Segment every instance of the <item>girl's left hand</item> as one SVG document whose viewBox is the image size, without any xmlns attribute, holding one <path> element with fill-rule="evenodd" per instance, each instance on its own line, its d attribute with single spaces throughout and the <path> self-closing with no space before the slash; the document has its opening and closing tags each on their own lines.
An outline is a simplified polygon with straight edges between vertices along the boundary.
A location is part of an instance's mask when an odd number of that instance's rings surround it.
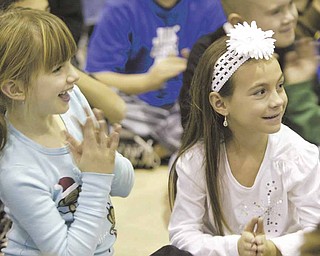
<svg viewBox="0 0 320 256">
<path fill-rule="evenodd" d="M 276 256 L 281 255 L 280 251 L 276 248 L 275 244 L 270 240 L 267 240 L 265 234 L 264 230 L 263 219 L 261 218 L 259 218 L 257 224 L 257 228 L 255 238 L 255 243 L 257 246 L 256 256 Z"/>
<path fill-rule="evenodd" d="M 107 132 L 107 126 L 102 112 L 98 110 L 94 109 L 93 111 L 95 115 L 97 123 L 94 123 L 95 120 L 90 116 L 89 112 L 85 110 L 87 117 L 85 125 L 78 124 L 81 126 L 83 134 L 83 141 L 81 142 L 77 141 L 72 135 L 66 132 L 66 137 L 67 143 L 74 159 L 77 165 L 82 172 L 89 172 L 109 174 L 113 173 L 114 166 L 115 162 L 115 153 L 118 146 L 119 140 L 119 133 L 121 128 L 120 124 L 115 126 L 113 132 L 108 135 Z"/>
</svg>

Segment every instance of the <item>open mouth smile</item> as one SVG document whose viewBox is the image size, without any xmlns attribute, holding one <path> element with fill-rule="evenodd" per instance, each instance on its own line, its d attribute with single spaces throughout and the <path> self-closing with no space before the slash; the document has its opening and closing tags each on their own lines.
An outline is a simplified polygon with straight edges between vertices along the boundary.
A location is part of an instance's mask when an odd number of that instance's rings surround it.
<svg viewBox="0 0 320 256">
<path fill-rule="evenodd" d="M 73 87 L 72 87 L 68 89 L 61 92 L 61 94 L 60 92 L 58 96 L 64 101 L 68 102 L 70 99 L 70 95 L 68 94 L 72 91 Z"/>
<path fill-rule="evenodd" d="M 272 119 L 276 118 L 280 116 L 280 114 L 278 114 L 271 116 L 263 117 L 263 119 Z"/>
</svg>

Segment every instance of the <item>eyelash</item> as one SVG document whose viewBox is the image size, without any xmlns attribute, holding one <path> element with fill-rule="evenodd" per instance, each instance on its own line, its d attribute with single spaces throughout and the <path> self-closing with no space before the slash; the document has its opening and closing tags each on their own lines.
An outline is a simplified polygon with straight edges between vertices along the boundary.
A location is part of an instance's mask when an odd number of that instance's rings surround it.
<svg viewBox="0 0 320 256">
<path fill-rule="evenodd" d="M 272 12 L 272 15 L 276 15 L 280 13 L 282 11 L 279 9 L 275 10 Z"/>
<path fill-rule="evenodd" d="M 266 90 L 264 89 L 262 89 L 254 93 L 255 96 L 260 96 L 264 94 Z"/>
<path fill-rule="evenodd" d="M 284 89 L 285 84 L 283 80 L 281 83 L 279 83 L 278 87 L 277 85 L 278 89 L 276 90 L 280 91 L 283 91 Z"/>
<path fill-rule="evenodd" d="M 62 68 L 62 66 L 59 66 L 53 70 L 53 73 L 59 72 Z"/>
<path fill-rule="evenodd" d="M 257 91 L 252 95 L 256 96 L 260 96 L 266 93 L 266 89 L 262 88 L 264 89 L 261 89 Z M 278 92 L 279 90 L 283 90 L 284 88 L 284 84 L 283 82 L 281 83 L 277 86 L 278 90 L 277 88 Z"/>
</svg>

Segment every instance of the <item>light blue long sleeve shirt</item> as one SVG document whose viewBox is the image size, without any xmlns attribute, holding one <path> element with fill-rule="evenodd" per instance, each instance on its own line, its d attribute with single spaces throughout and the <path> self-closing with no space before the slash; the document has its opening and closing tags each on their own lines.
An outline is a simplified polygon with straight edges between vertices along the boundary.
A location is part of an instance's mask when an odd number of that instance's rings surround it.
<svg viewBox="0 0 320 256">
<path fill-rule="evenodd" d="M 4 249 L 5 255 L 44 255 L 49 256 L 72 255 L 80 256 L 101 255 L 105 256 L 113 255 L 113 245 L 116 239 L 115 219 L 114 209 L 109 196 L 127 196 L 131 191 L 134 180 L 134 172 L 131 163 L 120 154 L 116 154 L 114 174 L 101 174 L 85 172 L 81 172 L 75 164 L 67 147 L 57 148 L 46 148 L 36 143 L 15 129 L 12 125 L 8 124 L 9 133 L 7 143 L 0 159 L 0 197 L 6 206 L 6 211 L 14 223 L 8 234 L 8 247 Z M 84 124 L 86 116 L 84 107 L 90 108 L 86 100 L 76 86 L 71 93 L 70 108 L 65 114 L 61 115 L 63 121 L 70 134 L 81 142 L 82 136 L 78 121 Z"/>
</svg>

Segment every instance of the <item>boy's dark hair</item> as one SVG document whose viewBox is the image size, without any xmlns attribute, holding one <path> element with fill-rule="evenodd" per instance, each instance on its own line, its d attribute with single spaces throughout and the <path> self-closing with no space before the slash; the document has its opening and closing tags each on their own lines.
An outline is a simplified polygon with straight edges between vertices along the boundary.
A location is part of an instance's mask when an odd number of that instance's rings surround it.
<svg viewBox="0 0 320 256">
<path fill-rule="evenodd" d="M 22 1 L 20 0 L 0 0 L 0 10 L 3 11 L 7 10 L 11 5 L 17 2 Z"/>
<path fill-rule="evenodd" d="M 151 256 L 192 256 L 192 254 L 186 251 L 182 250 L 179 249 L 174 246 L 170 245 L 165 245 L 167 246 L 164 246 L 155 252 L 150 255 Z"/>
</svg>

